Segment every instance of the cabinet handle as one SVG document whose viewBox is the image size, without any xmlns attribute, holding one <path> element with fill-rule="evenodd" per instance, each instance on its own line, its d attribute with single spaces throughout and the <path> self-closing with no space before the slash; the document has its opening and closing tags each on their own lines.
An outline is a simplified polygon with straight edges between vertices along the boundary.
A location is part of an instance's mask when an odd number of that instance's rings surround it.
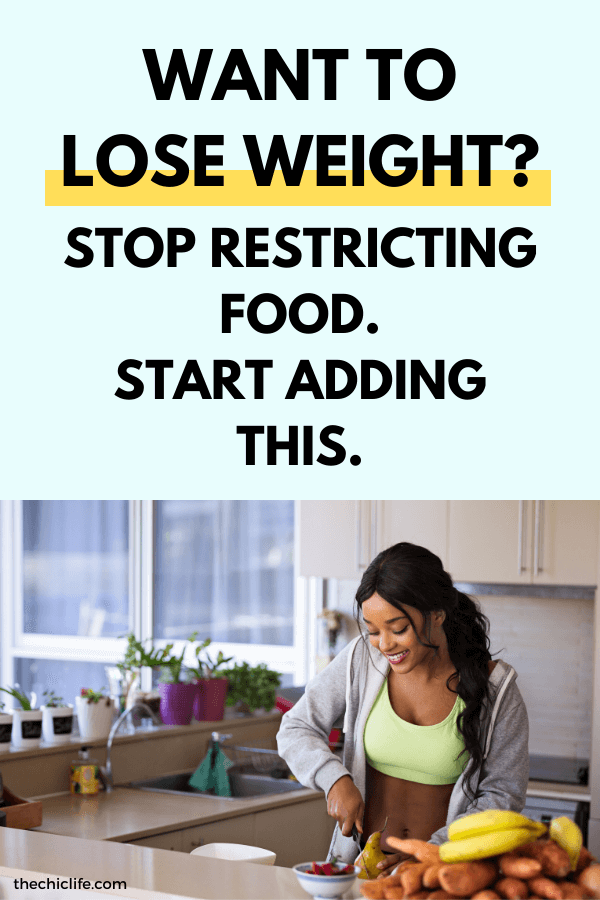
<svg viewBox="0 0 600 900">
<path fill-rule="evenodd" d="M 355 551 L 356 565 L 358 572 L 362 572 L 367 568 L 368 562 L 364 562 L 363 555 L 363 526 L 362 501 L 358 500 L 355 503 L 355 526 L 356 544 Z"/>
<path fill-rule="evenodd" d="M 525 505 L 525 501 L 521 500 L 519 502 L 518 529 L 518 575 L 522 574 L 525 570 L 523 563 L 524 550 L 523 541 L 524 543 L 525 520 L 526 512 Z"/>
<path fill-rule="evenodd" d="M 544 501 L 535 501 L 535 523 L 534 546 L 534 575 L 536 576 L 543 571 L 542 560 L 542 519 L 543 505 Z"/>
<path fill-rule="evenodd" d="M 369 550 L 369 562 L 376 556 L 379 551 L 378 542 L 378 526 L 377 505 L 377 501 L 371 501 L 370 507 L 371 528 L 370 533 L 371 538 Z"/>
</svg>

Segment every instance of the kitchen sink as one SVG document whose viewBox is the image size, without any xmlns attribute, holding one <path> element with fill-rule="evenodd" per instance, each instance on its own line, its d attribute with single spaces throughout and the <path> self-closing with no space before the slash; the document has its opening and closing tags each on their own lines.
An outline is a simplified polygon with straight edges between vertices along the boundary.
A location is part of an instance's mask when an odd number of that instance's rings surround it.
<svg viewBox="0 0 600 900">
<path fill-rule="evenodd" d="M 296 781 L 283 778 L 276 778 L 266 775 L 243 772 L 237 773 L 229 771 L 228 773 L 232 794 L 230 798 L 220 797 L 208 792 L 202 792 L 192 787 L 188 783 L 193 771 L 188 772 L 162 776 L 130 783 L 128 787 L 144 791 L 173 794 L 183 796 L 197 796 L 205 798 L 224 799 L 235 799 L 255 797 L 291 792 L 303 789 L 303 786 Z"/>
</svg>

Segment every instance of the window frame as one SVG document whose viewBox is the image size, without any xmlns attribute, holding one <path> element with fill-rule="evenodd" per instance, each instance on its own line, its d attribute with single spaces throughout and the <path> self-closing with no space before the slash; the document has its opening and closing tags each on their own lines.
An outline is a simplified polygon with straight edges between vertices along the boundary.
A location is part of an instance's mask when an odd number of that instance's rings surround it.
<svg viewBox="0 0 600 900">
<path fill-rule="evenodd" d="M 23 551 L 22 500 L 0 501 L 0 612 L 3 624 L 0 635 L 0 672 L 3 686 L 12 684 L 14 679 L 14 659 L 27 658 L 98 663 L 113 665 L 123 658 L 126 645 L 126 638 L 93 637 L 47 634 L 31 634 L 23 632 Z M 213 642 L 210 647 L 216 654 L 220 650 L 239 661 L 245 660 L 254 665 L 263 662 L 285 675 L 293 675 L 294 684 L 304 684 L 313 668 L 314 627 L 309 627 L 314 618 L 309 612 L 315 603 L 313 579 L 297 578 L 299 533 L 298 503 L 294 515 L 294 544 L 293 645 L 250 644 Z M 156 501 L 129 500 L 129 581 L 128 586 L 130 630 L 140 639 L 149 639 L 153 636 L 154 506 Z M 150 690 L 153 673 L 147 669 L 142 672 L 142 690 Z M 186 646 L 184 663 L 195 663 L 194 644 Z M 174 651 L 180 653 L 187 641 L 175 641 Z M 155 639 L 155 646 L 160 648 L 169 642 L 165 639 Z"/>
</svg>

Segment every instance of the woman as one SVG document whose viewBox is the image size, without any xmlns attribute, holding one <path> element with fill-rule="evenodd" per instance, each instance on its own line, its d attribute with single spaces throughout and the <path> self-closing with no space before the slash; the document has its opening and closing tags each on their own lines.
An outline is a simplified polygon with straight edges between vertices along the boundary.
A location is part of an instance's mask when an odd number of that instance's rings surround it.
<svg viewBox="0 0 600 900">
<path fill-rule="evenodd" d="M 417 838 L 440 844 L 447 839 L 447 826 L 459 816 L 490 808 L 523 810 L 528 777 L 528 720 L 512 666 L 491 660 L 486 619 L 471 599 L 455 589 L 438 556 L 414 544 L 399 543 L 380 553 L 365 571 L 356 595 L 362 635 L 347 646 L 308 686 L 302 699 L 283 717 L 278 737 L 279 751 L 301 784 L 326 792 L 329 813 L 337 822 L 329 854 L 347 862 L 354 861 L 366 836 L 383 829 L 381 845 L 389 854 L 380 867 L 383 873 L 404 857 L 390 851 L 386 836 Z M 328 735 L 335 721 L 344 714 L 345 739 L 343 762 L 328 749 Z"/>
</svg>

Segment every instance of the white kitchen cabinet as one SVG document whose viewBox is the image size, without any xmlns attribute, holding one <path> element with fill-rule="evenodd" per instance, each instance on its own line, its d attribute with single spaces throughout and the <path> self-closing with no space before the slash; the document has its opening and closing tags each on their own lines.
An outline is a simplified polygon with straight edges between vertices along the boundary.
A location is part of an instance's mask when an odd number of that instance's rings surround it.
<svg viewBox="0 0 600 900">
<path fill-rule="evenodd" d="M 182 832 L 176 831 L 162 834 L 151 835 L 145 838 L 138 839 L 127 842 L 134 845 L 175 851 L 182 851 Z"/>
<path fill-rule="evenodd" d="M 300 501 L 298 520 L 299 561 L 299 575 L 358 580 L 372 560 L 382 549 L 400 541 L 412 542 L 429 548 L 445 561 L 447 554 L 447 501 Z"/>
<path fill-rule="evenodd" d="M 328 851 L 335 824 L 334 820 L 328 816 L 325 795 L 311 801 L 271 809 L 256 813 L 255 830 L 255 845 L 271 850 L 277 854 L 276 865 L 288 867 L 315 859 L 325 859 Z"/>
<path fill-rule="evenodd" d="M 547 584 L 595 585 L 597 581 L 598 550 L 600 521 L 600 501 L 538 501 L 538 534 L 537 573 L 535 567 L 536 562 L 534 546 L 534 558 L 533 583 Z"/>
<path fill-rule="evenodd" d="M 449 501 L 449 544 L 448 567 L 454 581 L 504 583 L 591 585 L 596 584 L 600 505 L 599 501 Z"/>
<path fill-rule="evenodd" d="M 377 551 L 377 531 L 380 515 L 378 501 L 303 500 L 298 502 L 297 525 L 299 552 L 299 576 L 350 579 L 358 579 Z"/>
<path fill-rule="evenodd" d="M 275 807 L 250 814 L 237 816 L 218 821 L 131 841 L 135 845 L 190 853 L 198 847 L 211 843 L 235 843 L 260 847 L 276 853 L 276 865 L 287 867 L 313 859 L 324 859 L 328 850 L 335 823 L 328 815 L 325 798 L 321 795 L 312 800 Z"/>
<path fill-rule="evenodd" d="M 379 550 L 399 542 L 404 541 L 425 547 L 440 557 L 444 565 L 447 566 L 448 546 L 448 501 L 386 501 L 381 502 L 379 537 Z"/>
<path fill-rule="evenodd" d="M 200 846 L 211 843 L 237 843 L 255 846 L 254 834 L 255 828 L 255 814 L 248 814 L 205 824 L 191 828 L 184 829 L 180 832 L 181 850 L 188 853 Z"/>
</svg>

